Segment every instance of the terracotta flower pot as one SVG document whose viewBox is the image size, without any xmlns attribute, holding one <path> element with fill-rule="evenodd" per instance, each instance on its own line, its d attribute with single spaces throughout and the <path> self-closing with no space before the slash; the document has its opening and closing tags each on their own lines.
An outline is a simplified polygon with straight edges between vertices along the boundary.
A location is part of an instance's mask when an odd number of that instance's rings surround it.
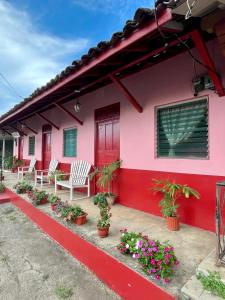
<svg viewBox="0 0 225 300">
<path fill-rule="evenodd" d="M 16 173 L 17 169 L 18 168 L 12 168 L 12 173 Z"/>
<path fill-rule="evenodd" d="M 57 190 L 61 190 L 62 188 L 62 186 L 58 185 L 57 186 Z"/>
<path fill-rule="evenodd" d="M 78 216 L 74 221 L 75 224 L 78 225 L 82 225 L 86 223 L 87 219 L 87 214 L 83 214 L 85 215 Z"/>
<path fill-rule="evenodd" d="M 109 232 L 109 227 L 111 226 L 106 226 L 108 227 L 100 228 L 97 227 L 99 237 L 103 238 L 107 237 Z"/>
<path fill-rule="evenodd" d="M 46 197 L 42 199 L 39 204 L 40 205 L 46 204 L 48 202 L 48 198 Z"/>
<path fill-rule="evenodd" d="M 166 218 L 167 222 L 167 228 L 172 231 L 178 231 L 179 229 L 179 220 L 177 216 L 175 217 L 168 217 Z"/>
<path fill-rule="evenodd" d="M 55 206 L 56 208 L 57 204 L 51 204 L 51 207 L 52 211 L 55 211 Z"/>
</svg>

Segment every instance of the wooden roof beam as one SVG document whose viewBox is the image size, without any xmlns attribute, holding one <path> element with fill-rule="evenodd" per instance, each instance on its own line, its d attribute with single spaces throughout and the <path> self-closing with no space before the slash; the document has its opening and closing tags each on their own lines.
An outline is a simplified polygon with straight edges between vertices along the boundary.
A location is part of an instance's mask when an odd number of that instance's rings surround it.
<svg viewBox="0 0 225 300">
<path fill-rule="evenodd" d="M 58 130 L 60 129 L 57 125 L 44 116 L 37 112 L 34 114 L 39 117 L 45 121 L 49 124 L 51 125 Z"/>
<path fill-rule="evenodd" d="M 134 97 L 128 90 L 120 80 L 115 77 L 116 76 L 111 75 L 110 78 L 120 90 L 121 90 L 128 100 L 134 107 L 139 113 L 141 113 L 143 112 L 143 108 L 142 107 Z"/>
<path fill-rule="evenodd" d="M 19 132 L 20 136 L 21 135 L 27 136 L 27 134 L 21 130 L 17 128 L 17 127 L 10 124 L 7 126 L 9 126 L 15 130 Z"/>
<path fill-rule="evenodd" d="M 12 135 L 12 133 L 11 133 L 7 130 L 3 128 L 1 130 L 8 134 L 9 135 L 13 136 Z"/>
<path fill-rule="evenodd" d="M 28 129 L 35 134 L 38 134 L 38 132 L 23 122 L 17 122 L 21 125 L 24 126 Z"/>
<path fill-rule="evenodd" d="M 197 48 L 202 59 L 207 68 L 208 73 L 211 79 L 214 84 L 216 90 L 219 96 L 225 96 L 225 90 L 223 86 L 222 82 L 216 71 L 216 69 L 213 61 L 204 42 L 202 37 L 198 30 L 195 30 L 191 32 L 192 41 L 193 40 L 194 41 L 196 48 Z"/>
<path fill-rule="evenodd" d="M 60 104 L 56 103 L 54 105 L 62 111 L 64 112 L 70 116 L 75 120 L 81 125 L 83 125 L 83 121 L 82 121 L 74 115 L 67 109 Z"/>
</svg>

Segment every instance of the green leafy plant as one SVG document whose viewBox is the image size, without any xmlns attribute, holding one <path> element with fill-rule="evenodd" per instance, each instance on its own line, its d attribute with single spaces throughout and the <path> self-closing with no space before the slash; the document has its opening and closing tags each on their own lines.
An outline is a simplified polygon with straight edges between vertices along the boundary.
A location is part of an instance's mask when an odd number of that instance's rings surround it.
<svg viewBox="0 0 225 300">
<path fill-rule="evenodd" d="M 98 209 L 102 209 L 108 207 L 108 204 L 105 193 L 99 193 L 95 195 L 93 199 L 94 205 L 96 205 L 100 208 Z"/>
<path fill-rule="evenodd" d="M 0 193 L 6 192 L 5 191 L 5 185 L 4 184 L 0 182 Z"/>
<path fill-rule="evenodd" d="M 163 194 L 163 199 L 160 201 L 161 211 L 164 217 L 176 217 L 177 215 L 177 210 L 179 206 L 177 202 L 177 200 L 181 197 L 187 198 L 194 197 L 198 199 L 200 198 L 200 194 L 195 190 L 186 185 L 178 184 L 174 182 L 172 182 L 168 180 L 155 180 L 154 178 L 154 187 L 151 189 L 155 192 L 159 192 Z"/>
<path fill-rule="evenodd" d="M 13 163 L 12 168 L 17 168 L 23 166 L 24 164 L 23 160 L 19 159 L 15 156 L 13 156 Z"/>
<path fill-rule="evenodd" d="M 56 288 L 55 291 L 56 295 L 60 298 L 62 299 L 66 299 L 72 296 L 73 294 L 72 288 L 67 287 L 63 286 L 60 286 Z"/>
<path fill-rule="evenodd" d="M 8 156 L 8 157 L 4 159 L 4 168 L 9 170 L 12 169 L 13 165 L 13 163 L 14 157 L 12 156 Z"/>
<path fill-rule="evenodd" d="M 175 274 L 176 267 L 179 263 L 174 252 L 174 248 L 167 242 L 162 243 L 157 240 L 152 239 L 139 233 L 132 232 L 128 232 L 127 229 L 123 229 L 121 232 L 120 244 L 116 248 L 123 254 L 127 254 L 132 255 L 133 258 L 138 260 L 140 264 L 142 269 L 147 275 L 152 276 L 157 280 L 163 280 L 166 284 L 172 279 Z"/>
<path fill-rule="evenodd" d="M 27 172 L 24 176 L 24 181 L 28 183 L 31 183 L 33 179 L 33 173 L 31 172 Z"/>
<path fill-rule="evenodd" d="M 101 208 L 100 211 L 100 216 L 97 222 L 97 228 L 101 229 L 104 228 L 109 227 L 110 225 L 110 219 L 112 215 L 110 212 L 110 208 L 108 207 L 104 207 L 106 208 Z"/>
<path fill-rule="evenodd" d="M 28 194 L 29 198 L 33 201 L 32 202 L 35 206 L 38 205 L 45 203 L 48 201 L 48 195 L 46 191 L 42 191 L 35 190 L 28 192 Z"/>
<path fill-rule="evenodd" d="M 225 299 L 225 285 L 221 280 L 221 278 L 219 272 L 212 272 L 208 271 L 208 274 L 210 275 L 207 276 L 202 273 L 200 273 L 197 275 L 197 279 L 200 280 L 204 290 L 206 290 L 217 296 L 221 297 L 221 298 Z"/>
<path fill-rule="evenodd" d="M 14 186 L 13 188 L 16 189 L 16 193 L 19 194 L 28 193 L 26 192 L 31 192 L 33 189 L 33 187 L 25 181 L 21 181 L 19 182 L 15 185 Z"/>
<path fill-rule="evenodd" d="M 55 181 L 55 177 L 56 175 L 57 181 L 61 181 L 66 179 L 66 175 L 65 172 L 64 172 L 60 170 L 55 170 L 54 172 L 50 172 L 49 177 L 48 175 L 49 180 L 54 181 Z"/>
<path fill-rule="evenodd" d="M 96 181 L 97 186 L 101 188 L 109 195 L 113 195 L 111 191 L 112 187 L 112 182 L 115 178 L 116 176 L 116 172 L 120 167 L 122 162 L 121 160 L 117 160 L 107 165 L 104 165 L 101 169 L 95 168 L 95 169 L 90 175 L 90 179 L 92 180 L 96 175 L 97 177 L 97 183 Z"/>
<path fill-rule="evenodd" d="M 48 197 L 48 202 L 49 202 L 53 205 L 57 204 L 60 200 L 60 199 L 57 195 L 53 194 L 49 194 Z"/>
</svg>

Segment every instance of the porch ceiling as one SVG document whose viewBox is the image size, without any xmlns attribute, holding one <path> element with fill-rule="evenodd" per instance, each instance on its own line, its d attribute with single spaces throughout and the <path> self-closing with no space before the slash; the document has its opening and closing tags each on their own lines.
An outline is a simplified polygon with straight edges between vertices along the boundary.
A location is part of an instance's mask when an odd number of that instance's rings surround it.
<svg viewBox="0 0 225 300">
<path fill-rule="evenodd" d="M 96 48 L 91 48 L 87 55 L 83 55 L 80 61 L 75 61 L 68 67 L 43 87 L 36 90 L 31 96 L 20 103 L 0 118 L 0 128 L 8 128 L 7 126 L 14 126 L 14 122 L 22 121 L 46 110 L 55 107 L 55 104 L 61 104 L 81 96 L 104 86 L 112 83 L 112 76 L 119 80 L 145 68 L 151 66 L 186 50 L 186 47 L 180 43 L 174 35 L 174 31 L 188 43 L 189 47 L 194 46 L 190 36 L 185 34 L 198 25 L 200 20 L 194 18 L 191 22 L 187 21 L 181 34 L 179 29 L 168 29 L 168 24 L 172 19 L 170 10 L 165 8 L 162 4 L 158 4 L 157 9 L 158 26 L 155 19 L 154 10 L 140 9 L 135 14 L 134 20 L 127 22 L 122 32 L 114 34 L 109 42 L 100 42 Z M 169 46 L 165 48 L 165 41 L 159 31 L 158 25 L 167 34 L 166 42 Z M 173 16 L 173 21 L 181 21 L 179 16 Z M 80 124 L 83 122 L 78 120 Z"/>
</svg>

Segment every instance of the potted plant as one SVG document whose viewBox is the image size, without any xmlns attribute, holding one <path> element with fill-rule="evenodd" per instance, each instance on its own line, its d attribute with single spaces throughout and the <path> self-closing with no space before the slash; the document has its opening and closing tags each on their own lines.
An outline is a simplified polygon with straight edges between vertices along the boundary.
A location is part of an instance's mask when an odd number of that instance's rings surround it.
<svg viewBox="0 0 225 300">
<path fill-rule="evenodd" d="M 29 198 L 33 201 L 32 202 L 35 206 L 44 204 L 48 202 L 48 194 L 44 191 L 33 190 L 28 193 Z"/>
<path fill-rule="evenodd" d="M 159 204 L 161 207 L 161 211 L 164 217 L 166 218 L 167 222 L 167 226 L 169 230 L 175 231 L 179 230 L 179 220 L 177 212 L 177 210 L 179 206 L 177 202 L 179 198 L 183 197 L 187 198 L 194 197 L 198 199 L 200 198 L 200 194 L 195 190 L 185 185 L 175 183 L 168 180 L 153 180 L 155 184 L 155 186 L 151 189 L 155 192 L 159 192 L 163 194 L 163 197 Z"/>
<path fill-rule="evenodd" d="M 50 194 L 48 197 L 48 202 L 50 202 L 52 211 L 55 211 L 55 209 L 57 205 L 58 204 L 62 201 L 61 200 L 58 196 L 54 194 Z"/>
<path fill-rule="evenodd" d="M 110 223 L 110 219 L 112 215 L 110 212 L 110 207 L 105 207 L 100 210 L 100 218 L 98 219 L 97 226 L 98 233 L 99 237 L 104 238 L 108 236 L 109 232 Z"/>
<path fill-rule="evenodd" d="M 66 221 L 71 221 L 78 225 L 82 225 L 86 223 L 86 221 L 87 213 L 82 210 L 79 206 L 64 206 L 61 211 L 61 215 L 64 219 Z"/>
<path fill-rule="evenodd" d="M 5 158 L 4 161 L 4 168 L 8 170 L 11 170 L 13 166 L 13 158 L 14 160 L 13 156 L 9 156 Z"/>
<path fill-rule="evenodd" d="M 15 185 L 14 186 L 13 188 L 16 189 L 16 193 L 19 194 L 27 193 L 32 191 L 33 189 L 33 187 L 25 181 L 21 181 L 19 182 Z"/>
<path fill-rule="evenodd" d="M 4 193 L 5 191 L 5 185 L 4 184 L 0 182 L 0 193 Z"/>
<path fill-rule="evenodd" d="M 90 175 L 90 179 L 92 180 L 96 175 L 97 177 L 97 181 L 96 183 L 99 188 L 103 189 L 104 192 L 103 193 L 107 200 L 109 205 L 111 206 L 114 204 L 116 197 L 116 195 L 112 193 L 112 183 L 116 176 L 116 172 L 120 167 L 122 162 L 121 160 L 117 160 L 107 165 L 104 165 L 101 169 L 95 168 L 95 169 Z"/>
</svg>

